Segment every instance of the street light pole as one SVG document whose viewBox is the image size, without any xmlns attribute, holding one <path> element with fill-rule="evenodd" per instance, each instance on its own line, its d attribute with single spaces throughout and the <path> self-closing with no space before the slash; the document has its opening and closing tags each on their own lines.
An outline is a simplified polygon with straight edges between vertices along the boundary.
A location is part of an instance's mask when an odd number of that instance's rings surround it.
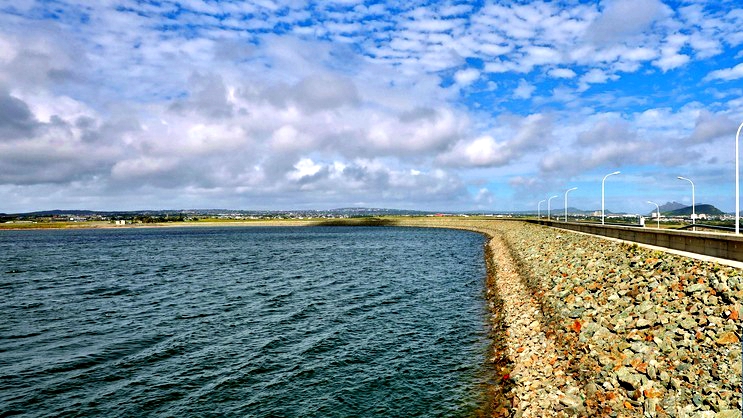
<svg viewBox="0 0 743 418">
<path fill-rule="evenodd" d="M 743 129 L 743 124 L 742 122 L 738 129 L 736 134 L 735 153 L 735 161 L 736 163 L 735 168 L 736 172 L 735 177 L 736 197 L 735 208 L 735 233 L 738 234 L 740 233 L 739 229 L 740 207 L 740 199 L 739 192 L 740 194 L 739 177 L 739 138 L 742 127 Z"/>
<path fill-rule="evenodd" d="M 681 180 L 685 180 L 691 183 L 692 189 L 692 216 L 691 214 L 692 221 L 692 225 L 695 225 L 696 214 L 695 213 L 695 187 L 693 181 L 687 178 L 680 176 L 676 177 Z M 695 231 L 695 227 L 693 227 L 694 232 Z"/>
<path fill-rule="evenodd" d="M 551 196 L 548 200 L 548 220 L 550 220 L 551 204 L 551 200 L 554 198 L 558 197 L 556 194 L 555 196 Z"/>
<path fill-rule="evenodd" d="M 545 199 L 538 202 L 538 219 L 541 219 L 541 204 L 544 202 L 546 202 L 546 199 Z"/>
<path fill-rule="evenodd" d="M 605 176 L 604 177 L 602 181 L 602 206 L 601 213 L 602 211 L 601 220 L 603 226 L 605 223 L 605 189 L 604 185 L 606 180 L 609 176 L 620 174 L 620 171 L 617 171 L 610 173 Z"/>
<path fill-rule="evenodd" d="M 564 203 L 565 209 L 565 222 L 567 222 L 568 218 L 568 209 L 567 211 L 568 203 L 568 194 L 569 192 L 577 189 L 577 187 L 573 187 L 565 191 L 565 199 Z"/>
<path fill-rule="evenodd" d="M 660 212 L 659 207 L 657 203 L 651 201 L 647 201 L 647 203 L 649 203 L 655 205 L 657 209 L 657 228 L 659 229 Z"/>
</svg>

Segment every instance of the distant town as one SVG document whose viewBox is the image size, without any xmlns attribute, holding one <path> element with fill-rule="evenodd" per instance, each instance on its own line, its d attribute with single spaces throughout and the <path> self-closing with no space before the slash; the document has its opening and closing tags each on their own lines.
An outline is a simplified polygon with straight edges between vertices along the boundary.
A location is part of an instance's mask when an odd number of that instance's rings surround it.
<svg viewBox="0 0 743 418">
<path fill-rule="evenodd" d="M 564 219 L 565 208 L 552 209 L 548 214 L 546 210 L 540 211 L 488 212 L 478 211 L 444 213 L 440 212 L 373 208 L 339 208 L 324 210 L 268 210 L 262 211 L 246 210 L 208 209 L 121 211 L 56 210 L 9 214 L 0 213 L 0 223 L 14 225 L 89 222 L 107 223 L 120 225 L 180 222 L 275 220 L 286 219 L 338 219 L 391 216 L 454 216 L 469 217 L 474 216 L 508 218 L 536 217 L 558 219 Z M 633 224 L 641 225 L 645 222 L 659 222 L 668 225 L 683 225 L 691 222 L 693 208 L 676 202 L 668 202 L 660 207 L 660 220 L 656 211 L 642 214 L 604 212 L 608 223 Z M 724 213 L 712 205 L 702 204 L 694 206 L 695 222 L 719 226 L 734 226 L 734 214 Z M 600 220 L 601 210 L 585 210 L 569 207 L 567 212 L 569 220 L 587 222 Z"/>
</svg>

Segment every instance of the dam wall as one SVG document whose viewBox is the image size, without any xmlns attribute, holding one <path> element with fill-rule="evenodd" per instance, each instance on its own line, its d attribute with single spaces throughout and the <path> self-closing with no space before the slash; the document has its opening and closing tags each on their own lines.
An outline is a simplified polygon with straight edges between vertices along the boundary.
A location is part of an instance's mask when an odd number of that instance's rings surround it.
<svg viewBox="0 0 743 418">
<path fill-rule="evenodd" d="M 642 227 L 594 224 L 574 222 L 565 222 L 550 220 L 526 220 L 526 222 L 602 236 L 689 252 L 715 257 L 738 261 L 743 261 L 743 236 L 716 233 L 683 231 Z"/>
</svg>

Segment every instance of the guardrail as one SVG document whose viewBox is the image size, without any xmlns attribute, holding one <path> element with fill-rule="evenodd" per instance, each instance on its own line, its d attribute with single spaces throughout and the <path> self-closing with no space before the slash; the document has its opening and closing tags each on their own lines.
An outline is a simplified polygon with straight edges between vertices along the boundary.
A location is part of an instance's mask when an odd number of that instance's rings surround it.
<svg viewBox="0 0 743 418">
<path fill-rule="evenodd" d="M 735 227 L 729 227 L 716 225 L 704 224 L 689 224 L 676 229 L 679 230 L 684 230 L 688 229 L 699 228 L 717 230 L 731 232 L 735 231 Z"/>
<path fill-rule="evenodd" d="M 700 254 L 715 257 L 738 261 L 743 261 L 743 236 L 737 235 L 691 232 L 676 230 L 643 228 L 643 227 L 609 225 L 529 219 L 527 222 L 558 228 L 614 238 Z"/>
</svg>

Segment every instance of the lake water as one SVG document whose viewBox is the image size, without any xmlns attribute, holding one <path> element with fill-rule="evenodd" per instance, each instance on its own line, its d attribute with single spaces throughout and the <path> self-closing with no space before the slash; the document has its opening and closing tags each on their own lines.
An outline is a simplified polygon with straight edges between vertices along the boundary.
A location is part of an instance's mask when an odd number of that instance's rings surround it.
<svg viewBox="0 0 743 418">
<path fill-rule="evenodd" d="M 482 403 L 487 335 L 484 284 L 483 237 L 472 232 L 415 228 L 370 227 L 226 228 L 182 228 L 38 231 L 0 231 L 0 416 L 142 416 L 339 417 L 362 416 L 399 417 L 467 417 Z"/>
</svg>

